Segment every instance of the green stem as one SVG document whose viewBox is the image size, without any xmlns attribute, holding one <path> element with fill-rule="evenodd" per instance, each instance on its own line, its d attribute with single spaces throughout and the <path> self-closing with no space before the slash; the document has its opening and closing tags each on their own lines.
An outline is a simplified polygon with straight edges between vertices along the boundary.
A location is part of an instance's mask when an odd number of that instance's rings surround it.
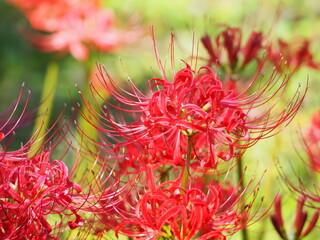
<svg viewBox="0 0 320 240">
<path fill-rule="evenodd" d="M 80 108 L 81 116 L 79 113 L 77 120 L 77 124 L 79 128 L 75 136 L 75 138 L 81 148 L 81 151 L 86 152 L 88 157 L 86 158 L 82 158 L 76 175 L 75 180 L 80 180 L 84 178 L 84 175 L 89 180 L 95 176 L 90 175 L 92 164 L 97 159 L 97 155 L 99 151 L 96 143 L 99 137 L 97 128 L 95 127 L 99 125 L 99 116 L 94 113 L 100 111 L 99 105 L 103 104 L 105 100 L 108 96 L 100 92 L 101 97 L 97 95 L 92 95 L 90 84 L 90 73 L 92 70 L 92 65 L 89 60 L 84 66 L 87 74 L 86 76 L 86 80 L 83 86 L 83 95 L 84 101 L 81 105 L 81 110 Z M 95 166 L 95 170 L 98 170 L 99 166 Z"/>
<path fill-rule="evenodd" d="M 168 180 L 169 178 L 169 174 L 170 170 L 174 167 L 171 166 L 167 167 L 164 165 L 165 166 L 161 166 L 159 169 L 160 177 L 160 182 L 162 183 Z"/>
<path fill-rule="evenodd" d="M 97 110 L 97 108 L 94 104 L 94 99 L 91 94 L 89 83 L 89 79 L 85 83 L 83 94 L 83 96 L 86 100 L 90 106 L 86 106 L 84 102 L 81 105 L 80 111 L 81 115 L 79 113 L 77 120 L 77 124 L 79 128 L 75 135 L 75 138 L 81 151 L 85 152 L 87 154 L 87 158 L 81 158 L 81 162 L 77 163 L 79 164 L 75 178 L 76 181 L 80 181 L 84 178 L 90 181 L 94 178 L 89 172 L 93 162 L 95 161 L 96 155 L 98 152 L 95 142 L 98 138 L 98 134 L 95 125 L 97 125 L 97 119 L 94 118 L 92 111 L 93 109 Z M 88 73 L 86 78 L 89 78 L 89 73 Z M 92 107 L 92 109 L 89 108 Z"/>
<path fill-rule="evenodd" d="M 186 189 L 188 187 L 189 173 L 189 169 L 191 158 L 191 154 L 193 146 L 193 135 L 187 137 L 187 144 L 186 159 L 186 165 L 183 167 L 182 182 L 181 184 L 182 188 Z"/>
<path fill-rule="evenodd" d="M 98 105 L 103 103 L 105 99 L 101 99 L 98 95 L 95 99 L 91 92 L 90 81 L 91 73 L 94 65 L 90 59 L 84 63 L 83 67 L 86 74 L 84 83 L 81 87 L 81 93 L 86 101 L 88 105 L 87 107 L 84 101 L 83 104 L 82 102 L 80 111 L 82 114 L 82 116 L 79 114 L 77 121 L 78 126 L 80 127 L 83 132 L 93 140 L 98 140 L 98 133 L 95 127 L 98 123 L 98 119 L 95 118 L 94 113 L 95 111 L 99 111 Z M 81 144 L 88 144 L 88 149 L 92 153 L 96 153 L 96 150 L 94 146 L 89 143 L 92 141 L 86 141 L 86 136 L 83 136 L 82 132 L 78 131 L 76 136 L 76 140 Z"/>
<path fill-rule="evenodd" d="M 238 180 L 240 183 L 240 185 L 241 191 L 245 189 L 245 187 L 243 175 L 243 171 L 242 156 L 239 156 L 237 160 L 238 160 L 237 168 L 237 172 Z M 248 232 L 247 228 L 244 228 L 241 230 L 242 240 L 249 240 Z M 243 198 L 245 198 L 245 193 L 243 193 Z"/>
<path fill-rule="evenodd" d="M 56 89 L 58 78 L 58 64 L 56 61 L 52 60 L 47 67 L 44 83 L 42 90 L 41 99 L 41 104 L 38 111 L 38 117 L 33 128 L 34 142 L 31 147 L 29 153 L 29 157 L 35 156 L 38 150 L 44 142 L 44 136 L 47 130 L 49 123 L 52 110 L 53 103 L 55 96 Z"/>
</svg>

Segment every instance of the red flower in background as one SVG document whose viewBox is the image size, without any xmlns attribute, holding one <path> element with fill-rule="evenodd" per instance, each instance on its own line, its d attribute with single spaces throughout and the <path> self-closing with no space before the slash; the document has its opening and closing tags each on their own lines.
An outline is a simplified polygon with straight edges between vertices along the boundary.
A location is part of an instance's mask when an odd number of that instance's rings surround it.
<svg viewBox="0 0 320 240">
<path fill-rule="evenodd" d="M 79 60 L 84 60 L 88 58 L 89 54 L 89 48 L 93 48 L 103 52 L 110 52 L 123 43 L 131 42 L 135 40 L 139 34 L 136 30 L 130 31 L 120 30 L 115 27 L 115 17 L 111 9 L 102 9 L 99 0 L 92 1 L 88 0 L 80 1 L 67 1 L 55 0 L 29 1 L 7 0 L 19 7 L 26 16 L 34 29 L 41 31 L 46 33 L 27 33 L 28 37 L 41 51 L 48 52 L 58 52 L 65 53 L 69 52 L 72 56 Z"/>
<path fill-rule="evenodd" d="M 255 60 L 259 64 L 263 64 L 266 62 L 270 62 L 277 67 L 277 71 L 281 71 L 285 65 L 291 67 L 289 68 L 297 69 L 304 65 L 313 68 L 319 68 L 319 63 L 314 62 L 314 58 L 310 50 L 310 41 L 306 40 L 302 42 L 297 41 L 290 44 L 280 39 L 278 40 L 277 44 L 267 42 L 267 37 L 261 33 L 252 31 L 245 43 L 243 43 L 242 29 L 236 28 L 226 27 L 226 29 L 220 33 L 215 38 L 211 38 L 208 34 L 202 37 L 201 40 L 204 47 L 209 55 L 209 58 L 205 59 L 208 66 L 218 65 L 222 69 L 227 72 L 228 77 L 236 77 L 232 75 L 240 72 L 250 63 Z M 238 80 L 236 79 L 225 79 L 228 80 Z"/>
<path fill-rule="evenodd" d="M 213 42 L 211 38 L 208 34 L 202 37 L 201 40 L 203 44 L 209 55 L 209 59 L 207 61 L 208 67 L 216 64 L 222 66 L 228 65 L 233 71 L 238 67 L 242 68 L 254 60 L 260 62 L 262 57 L 260 53 L 264 50 L 263 43 L 264 37 L 262 33 L 256 32 L 252 32 L 250 36 L 245 44 L 242 43 L 242 32 L 240 28 L 235 28 L 227 27 L 224 31 L 217 35 Z"/>
<path fill-rule="evenodd" d="M 297 201 L 297 206 L 294 224 L 294 235 L 295 239 L 301 239 L 307 236 L 315 227 L 319 217 L 319 210 L 315 212 L 309 223 L 308 227 L 306 227 L 304 231 L 303 231 L 305 224 L 307 220 L 308 213 L 305 211 L 303 209 L 306 199 L 302 194 Z M 277 194 L 274 205 L 275 207 L 275 213 L 271 215 L 271 220 L 274 227 L 281 238 L 282 239 L 289 239 L 282 216 L 282 207 L 281 202 L 282 196 Z"/>
<path fill-rule="evenodd" d="M 285 64 L 293 69 L 297 69 L 304 65 L 317 69 L 320 65 L 314 61 L 313 56 L 309 49 L 310 45 L 310 41 L 306 40 L 302 42 L 297 41 L 290 44 L 280 39 L 279 39 L 277 45 L 273 44 L 270 45 L 267 52 L 268 54 L 267 58 L 279 69 L 283 68 L 283 64 Z"/>
</svg>

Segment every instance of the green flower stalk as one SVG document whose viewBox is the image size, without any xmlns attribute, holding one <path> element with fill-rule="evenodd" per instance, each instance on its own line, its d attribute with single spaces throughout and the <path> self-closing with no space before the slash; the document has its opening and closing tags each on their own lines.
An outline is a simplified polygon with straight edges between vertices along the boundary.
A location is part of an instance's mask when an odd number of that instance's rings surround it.
<svg viewBox="0 0 320 240">
<path fill-rule="evenodd" d="M 37 154 L 37 150 L 41 147 L 44 141 L 44 137 L 50 122 L 50 117 L 52 112 L 52 108 L 56 91 L 57 82 L 58 78 L 58 63 L 53 60 L 48 65 L 43 87 L 42 90 L 41 100 L 41 104 L 38 111 L 38 117 L 34 125 L 33 132 L 34 139 L 34 143 L 31 147 L 29 153 L 29 158 Z"/>
</svg>

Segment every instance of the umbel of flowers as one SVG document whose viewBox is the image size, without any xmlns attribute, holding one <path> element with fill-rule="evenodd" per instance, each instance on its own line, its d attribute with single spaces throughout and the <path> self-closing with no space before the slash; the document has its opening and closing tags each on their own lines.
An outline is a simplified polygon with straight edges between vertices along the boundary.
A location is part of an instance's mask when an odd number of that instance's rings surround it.
<svg viewBox="0 0 320 240">
<path fill-rule="evenodd" d="M 78 149 L 74 148 L 64 131 L 52 127 L 46 135 L 47 139 L 45 143 L 30 152 L 34 139 L 16 151 L 9 151 L 6 145 L 0 153 L 0 170 L 4 173 L 0 179 L 0 213 L 1 217 L 0 233 L 3 238 L 12 238 L 47 239 L 60 237 L 71 228 L 79 239 L 94 233 L 98 238 L 113 232 L 117 238 L 120 234 L 137 239 L 225 239 L 239 230 L 245 229 L 264 214 L 253 208 L 259 186 L 251 180 L 244 185 L 244 170 L 241 165 L 241 157 L 244 151 L 260 140 L 274 135 L 290 122 L 298 111 L 305 96 L 306 90 L 300 93 L 299 88 L 286 105 L 278 105 L 290 81 L 291 74 L 285 74 L 284 69 L 274 68 L 266 78 L 260 77 L 265 68 L 265 60 L 259 61 L 253 74 L 239 85 L 229 85 L 229 75 L 218 75 L 216 69 L 209 66 L 196 67 L 184 60 L 183 65 L 177 72 L 173 68 L 172 77 L 168 75 L 157 54 L 156 59 L 161 72 L 160 76 L 145 80 L 150 92 L 144 93 L 129 79 L 129 90 L 118 85 L 101 64 L 96 77 L 108 93 L 114 98 L 112 102 L 104 100 L 104 105 L 96 108 L 81 95 L 88 116 L 75 104 L 81 116 L 99 132 L 100 140 L 91 137 L 81 125 L 77 126 L 79 131 L 90 140 L 94 147 L 85 145 Z M 60 158 L 50 159 L 53 148 L 61 145 L 77 152 L 75 164 L 70 172 L 62 160 L 69 155 L 65 154 Z M 235 71 L 237 61 L 235 56 L 242 51 L 240 47 L 233 51 L 233 41 L 237 41 L 236 34 L 223 34 L 226 39 L 224 46 L 230 53 L 230 71 Z M 73 179 L 83 160 L 92 161 L 92 168 L 76 183 Z M 234 184 L 226 177 L 232 174 L 236 168 L 240 170 L 238 182 Z M 260 40 L 248 43 L 246 49 L 261 50 Z M 95 85 L 91 85 L 92 91 L 96 93 L 95 99 L 99 98 L 101 89 L 95 91 Z M 252 60 L 255 56 L 247 56 L 244 66 Z M 4 131 L 0 138 L 7 137 L 9 133 Z M 217 52 L 215 56 L 221 64 L 221 58 Z"/>
<path fill-rule="evenodd" d="M 18 118 L 12 118 L 19 107 L 22 94 L 22 89 L 17 102 L 4 113 L 1 117 L 0 139 L 1 143 L 0 158 L 0 239 L 59 239 L 63 235 L 63 239 L 71 235 L 70 231 L 83 226 L 89 227 L 90 222 L 94 221 L 95 215 L 102 209 L 113 209 L 119 200 L 118 196 L 121 192 L 124 198 L 125 192 L 130 183 L 122 184 L 120 179 L 115 179 L 112 175 L 112 169 L 107 165 L 102 166 L 98 158 L 92 164 L 90 172 L 94 172 L 94 181 L 89 182 L 90 174 L 82 176 L 81 182 L 76 183 L 73 179 L 77 173 L 78 160 L 88 158 L 87 154 L 77 150 L 77 154 L 73 154 L 75 166 L 70 171 L 64 161 L 66 157 L 73 147 L 66 137 L 71 123 L 58 119 L 55 123 L 46 133 L 46 140 L 42 145 L 32 149 L 33 144 L 36 144 L 37 139 L 35 135 L 26 143 L 16 150 L 9 150 L 14 132 L 22 124 L 26 124 L 30 118 L 29 113 L 25 114 L 30 92 Z M 55 158 L 51 157 L 57 146 L 66 148 L 61 157 Z M 88 233 L 80 231 L 77 236 L 82 239 Z M 103 208 L 99 204 L 103 202 Z M 135 180 L 129 179 L 132 183 Z"/>
<path fill-rule="evenodd" d="M 267 137 L 280 126 L 290 121 L 296 113 L 304 97 L 296 94 L 286 108 L 278 112 L 274 111 L 275 105 L 269 103 L 279 97 L 284 91 L 288 83 L 290 76 L 282 78 L 275 72 L 263 84 L 256 76 L 252 79 L 251 86 L 257 81 L 261 84 L 255 92 L 249 93 L 250 89 L 237 93 L 233 90 L 225 90 L 222 82 L 216 75 L 213 69 L 207 67 L 203 67 L 196 71 L 186 64 L 186 67 L 177 72 L 173 77 L 173 83 L 166 78 L 155 78 L 148 81 L 150 85 L 150 95 L 145 95 L 137 90 L 136 86 L 132 85 L 133 92 L 121 92 L 121 88 L 106 74 L 104 67 L 100 66 L 100 72 L 98 76 L 105 85 L 107 90 L 118 100 L 126 106 L 117 108 L 124 112 L 134 112 L 136 117 L 132 123 L 117 122 L 111 115 L 105 114 L 105 127 L 98 130 L 108 135 L 120 138 L 119 146 L 126 146 L 132 144 L 142 144 L 149 155 L 148 162 L 155 163 L 170 164 L 176 166 L 184 166 L 189 163 L 192 167 L 211 168 L 216 168 L 220 160 L 228 161 L 232 158 L 241 154 L 239 150 L 248 148 L 259 140 Z M 189 162 L 185 159 L 189 145 L 193 145 Z M 254 112 L 260 110 L 265 106 L 271 104 L 270 108 L 266 107 L 264 112 L 259 111 L 258 115 Z M 273 88 L 275 84 L 279 84 L 277 88 Z"/>
<path fill-rule="evenodd" d="M 248 211 L 244 207 L 245 203 L 241 199 L 241 194 L 232 186 L 216 182 L 209 185 L 205 188 L 199 184 L 195 185 L 191 182 L 189 186 L 185 188 L 181 186 L 181 181 L 178 179 L 174 181 L 166 181 L 160 184 L 156 184 L 152 165 L 147 163 L 146 170 L 147 172 L 145 181 L 148 186 L 135 197 L 136 201 L 126 203 L 133 209 L 123 213 L 120 224 L 117 226 L 116 231 L 131 237 L 147 239 L 191 239 L 198 235 L 200 239 L 226 239 L 222 231 L 227 231 L 231 232 L 242 228 L 248 220 Z"/>
<path fill-rule="evenodd" d="M 159 58 L 155 49 L 157 62 L 162 75 L 146 81 L 150 92 L 144 93 L 129 79 L 129 90 L 118 85 L 108 73 L 104 66 L 100 65 L 97 78 L 117 103 L 106 101 L 100 109 L 102 113 L 96 111 L 86 99 L 81 95 L 84 104 L 92 115 L 92 119 L 99 119 L 100 125 L 92 124 L 101 135 L 100 142 L 94 142 L 99 146 L 101 157 L 105 156 L 106 161 L 116 164 L 129 175 L 140 175 L 142 180 L 138 181 L 134 189 L 112 214 L 101 214 L 101 224 L 96 227 L 96 232 L 101 235 L 103 231 L 113 229 L 116 233 L 140 239 L 224 239 L 238 230 L 245 228 L 252 222 L 256 212 L 251 209 L 253 202 L 257 197 L 256 192 L 258 185 L 251 184 L 243 185 L 241 173 L 238 184 L 233 184 L 228 181 L 220 181 L 215 176 L 232 172 L 234 165 L 239 163 L 243 152 L 260 140 L 274 135 L 290 122 L 297 112 L 304 98 L 306 90 L 301 94 L 298 89 L 284 108 L 280 108 L 278 104 L 286 89 L 292 74 L 285 74 L 283 69 L 273 68 L 266 79 L 260 78 L 265 66 L 265 61 L 260 61 L 250 80 L 239 87 L 234 86 L 230 88 L 225 81 L 218 76 L 213 68 L 206 66 L 195 68 L 184 60 L 183 67 L 169 76 Z M 94 86 L 91 91 L 95 92 Z"/>
</svg>

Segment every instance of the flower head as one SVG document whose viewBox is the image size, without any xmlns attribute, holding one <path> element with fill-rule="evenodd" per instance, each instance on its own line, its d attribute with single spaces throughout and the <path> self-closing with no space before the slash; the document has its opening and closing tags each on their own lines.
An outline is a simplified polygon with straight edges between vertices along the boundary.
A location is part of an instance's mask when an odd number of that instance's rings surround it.
<svg viewBox="0 0 320 240">
<path fill-rule="evenodd" d="M 2 141 L 0 153 L 0 239 L 55 239 L 64 232 L 80 227 L 88 227 L 90 220 L 94 219 L 96 213 L 108 214 L 107 210 L 119 202 L 118 196 L 121 192 L 125 196 L 126 185 L 120 179 L 120 175 L 114 177 L 112 169 L 109 165 L 101 163 L 99 156 L 95 156 L 96 162 L 93 162 L 88 174 L 83 174 L 77 184 L 74 179 L 79 168 L 79 159 L 83 161 L 88 157 L 86 153 L 82 153 L 78 148 L 74 154 L 70 151 L 76 148 L 68 140 L 66 136 L 69 131 L 69 123 L 58 119 L 45 134 L 46 141 L 35 148 L 31 148 L 36 142 L 37 133 L 17 150 L 10 150 L 10 141 Z M 0 141 L 7 138 L 9 134 L 15 130 L 23 116 L 25 105 L 20 117 L 12 124 L 13 112 L 9 118 L 0 128 Z M 73 166 L 70 172 L 63 160 L 67 156 L 74 156 Z M 59 146 L 62 156 L 58 157 L 54 150 Z M 15 111 L 20 99 L 20 95 L 13 111 Z M 64 153 L 63 148 L 67 149 Z"/>
<path fill-rule="evenodd" d="M 304 97 L 305 93 L 301 96 L 297 92 L 284 110 L 277 111 L 277 102 L 285 90 L 291 75 L 285 76 L 281 80 L 281 76 L 274 71 L 264 84 L 259 83 L 258 74 L 253 78 L 249 87 L 240 93 L 230 90 L 224 90 L 224 84 L 210 67 L 202 67 L 197 71 L 187 65 L 175 74 L 171 83 L 164 73 L 162 78 L 154 78 L 148 81 L 150 88 L 150 93 L 145 96 L 131 81 L 132 92 L 126 91 L 116 84 L 101 65 L 98 76 L 108 92 L 124 106 L 119 107 L 107 102 L 105 103 L 120 112 L 127 113 L 134 113 L 133 123 L 117 122 L 110 111 L 103 110 L 105 121 L 101 126 L 96 126 L 100 132 L 110 136 L 111 143 L 102 143 L 107 146 L 112 146 L 111 142 L 117 142 L 119 148 L 133 144 L 139 144 L 148 151 L 141 151 L 141 159 L 147 159 L 154 158 L 150 161 L 156 162 L 158 157 L 162 159 L 171 159 L 166 163 L 178 166 L 185 166 L 184 156 L 186 152 L 186 138 L 193 137 L 192 155 L 190 164 L 195 167 L 210 168 L 215 168 L 221 160 L 227 161 L 236 156 L 259 140 L 273 135 L 280 127 L 290 122 L 299 108 Z M 255 92 L 249 93 L 255 84 L 259 85 Z M 91 114 L 95 114 L 95 110 L 91 110 Z"/>
<path fill-rule="evenodd" d="M 146 190 L 139 191 L 134 199 L 138 199 L 136 203 L 128 202 L 127 212 L 118 218 L 119 222 L 115 231 L 130 237 L 135 237 L 139 239 L 157 239 L 161 237 L 165 239 L 193 239 L 201 232 L 201 236 L 195 239 L 226 239 L 226 236 L 231 234 L 244 227 L 250 219 L 248 214 L 250 208 L 246 208 L 239 192 L 236 189 L 229 185 L 224 186 L 223 183 L 213 183 L 207 187 L 207 191 L 202 190 L 196 186 L 192 187 L 186 189 L 180 186 L 179 180 L 164 182 L 156 186 L 154 177 L 151 171 L 152 166 L 148 165 L 146 181 L 148 186 Z"/>
<path fill-rule="evenodd" d="M 78 207 L 74 201 L 74 197 L 82 190 L 80 186 L 70 181 L 67 168 L 63 162 L 57 160 L 50 164 L 49 152 L 43 152 L 30 159 L 20 152 L 14 152 L 10 153 L 2 152 L 0 155 L 0 167 L 2 175 L 0 179 L 1 211 L 1 228 L 0 235 L 4 238 L 9 238 L 13 239 L 20 236 L 24 236 L 27 238 L 32 238 L 40 235 L 50 237 L 52 228 L 47 219 L 47 215 L 68 216 L 74 215 L 74 219 L 68 222 L 71 229 L 83 225 L 83 221 L 78 212 Z"/>
</svg>

